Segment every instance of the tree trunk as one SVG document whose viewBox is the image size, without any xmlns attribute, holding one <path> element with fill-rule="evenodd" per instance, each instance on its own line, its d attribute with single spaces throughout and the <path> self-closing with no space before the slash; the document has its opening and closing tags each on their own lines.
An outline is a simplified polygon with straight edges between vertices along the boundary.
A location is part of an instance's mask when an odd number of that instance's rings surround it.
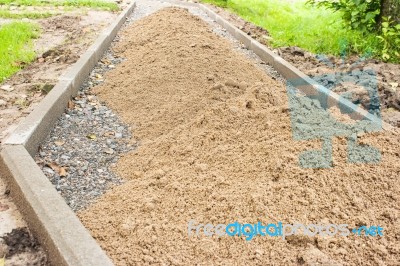
<svg viewBox="0 0 400 266">
<path fill-rule="evenodd" d="M 379 21 L 382 22 L 382 18 L 385 17 L 391 17 L 391 20 L 395 21 L 396 23 L 400 23 L 400 0 L 381 0 L 381 10 L 379 18 Z"/>
</svg>

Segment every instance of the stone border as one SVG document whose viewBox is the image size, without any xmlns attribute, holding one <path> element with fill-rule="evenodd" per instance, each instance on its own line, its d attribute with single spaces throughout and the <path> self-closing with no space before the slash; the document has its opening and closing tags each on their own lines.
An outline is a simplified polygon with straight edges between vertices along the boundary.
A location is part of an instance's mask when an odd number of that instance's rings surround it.
<svg viewBox="0 0 400 266">
<path fill-rule="evenodd" d="M 50 92 L 5 141 L 0 152 L 0 175 L 5 178 L 10 188 L 11 195 L 26 221 L 30 229 L 46 250 L 49 261 L 52 265 L 91 266 L 101 266 L 114 265 L 111 260 L 92 237 L 89 232 L 82 224 L 35 162 L 33 158 L 40 144 L 46 137 L 59 117 L 64 112 L 70 98 L 75 95 L 95 65 L 109 47 L 121 27 L 134 10 L 137 3 L 133 0 L 110 26 L 98 37 L 94 43 L 67 72 Z"/>
<path fill-rule="evenodd" d="M 17 128 L 10 137 L 5 140 L 0 155 L 0 174 L 9 182 L 11 194 L 27 222 L 29 227 L 47 251 L 51 263 L 55 265 L 63 265 L 102 266 L 113 265 L 112 262 L 75 215 L 42 172 L 33 159 L 39 145 L 44 140 L 59 117 L 63 113 L 70 98 L 75 95 L 94 66 L 109 46 L 126 19 L 133 11 L 135 4 L 134 0 L 119 16 L 115 22 L 106 29 L 65 75 L 60 78 L 58 83 L 36 108 Z M 316 84 L 313 80 L 276 54 L 231 24 L 205 5 L 175 0 L 163 0 L 173 4 L 199 7 L 249 49 L 253 50 L 261 59 L 275 68 L 286 80 L 295 80 L 308 95 L 321 95 L 329 99 L 330 104 L 341 104 L 354 111 L 355 117 L 368 119 L 374 121 L 374 117 L 349 101 L 343 101 L 336 93 Z M 390 125 L 382 123 L 383 128 L 387 130 L 392 129 Z"/>
</svg>

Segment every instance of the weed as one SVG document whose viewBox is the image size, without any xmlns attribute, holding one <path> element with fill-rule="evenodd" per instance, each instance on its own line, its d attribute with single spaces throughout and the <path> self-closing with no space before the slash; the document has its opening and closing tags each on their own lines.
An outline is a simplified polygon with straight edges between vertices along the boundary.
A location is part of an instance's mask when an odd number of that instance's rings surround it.
<svg viewBox="0 0 400 266">
<path fill-rule="evenodd" d="M 32 39 L 38 37 L 39 33 L 39 27 L 35 24 L 24 22 L 11 22 L 0 27 L 0 82 L 1 82 L 22 68 L 36 57 L 32 45 Z"/>
<path fill-rule="evenodd" d="M 87 7 L 105 10 L 116 11 L 119 9 L 118 5 L 115 3 L 105 1 L 101 0 L 59 0 L 55 1 L 43 0 L 0 0 L 0 5 L 6 5 L 29 6 L 58 6 L 81 7 Z"/>
<path fill-rule="evenodd" d="M 42 13 L 34 12 L 26 12 L 14 13 L 7 10 L 0 10 L 0 18 L 13 19 L 21 19 L 25 18 L 32 19 L 40 19 L 47 18 L 53 16 L 58 15 L 58 13 L 54 13 L 46 12 Z"/>
</svg>

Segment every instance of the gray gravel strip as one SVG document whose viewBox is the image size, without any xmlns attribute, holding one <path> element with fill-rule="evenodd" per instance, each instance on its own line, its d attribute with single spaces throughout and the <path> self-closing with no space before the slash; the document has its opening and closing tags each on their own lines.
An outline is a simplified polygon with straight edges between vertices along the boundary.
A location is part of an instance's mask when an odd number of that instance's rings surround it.
<svg viewBox="0 0 400 266">
<path fill-rule="evenodd" d="M 121 184 L 123 182 L 109 169 L 118 161 L 119 155 L 135 148 L 134 145 L 129 144 L 131 130 L 121 122 L 115 113 L 99 101 L 97 97 L 90 93 L 92 88 L 103 81 L 103 73 L 115 67 L 122 59 L 112 57 L 111 52 L 107 52 L 104 58 L 97 65 L 75 98 L 70 102 L 68 110 L 64 113 L 47 139 L 42 145 L 35 158 L 45 174 L 65 199 L 68 205 L 75 211 L 85 207 L 96 198 L 102 194 L 113 185 Z"/>
<path fill-rule="evenodd" d="M 112 168 L 122 154 L 135 149 L 138 144 L 130 144 L 131 129 L 119 119 L 117 115 L 96 97 L 92 92 L 93 87 L 103 82 L 103 73 L 118 66 L 123 59 L 114 57 L 112 50 L 107 51 L 103 58 L 96 66 L 89 78 L 81 88 L 77 96 L 70 103 L 69 109 L 61 117 L 47 139 L 41 146 L 35 158 L 42 170 L 73 210 L 77 211 L 87 206 L 112 186 L 120 184 L 124 181 L 113 173 Z M 231 41 L 236 49 L 251 59 L 272 77 L 284 83 L 285 81 L 278 72 L 264 62 L 256 55 L 245 47 L 204 12 L 198 8 L 185 6 L 189 11 L 203 19 L 212 26 L 215 33 Z M 171 3 L 145 0 L 138 0 L 136 9 L 127 21 L 126 26 L 164 7 L 172 6 Z M 119 41 L 117 36 L 114 42 Z"/>
</svg>

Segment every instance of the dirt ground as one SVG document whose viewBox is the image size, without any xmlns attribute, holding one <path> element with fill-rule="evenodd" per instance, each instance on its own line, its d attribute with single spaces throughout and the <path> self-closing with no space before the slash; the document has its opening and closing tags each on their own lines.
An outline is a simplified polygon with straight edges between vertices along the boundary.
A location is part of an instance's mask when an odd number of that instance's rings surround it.
<svg viewBox="0 0 400 266">
<path fill-rule="evenodd" d="M 374 70 L 377 79 L 383 120 L 400 129 L 400 65 L 396 64 L 386 63 L 372 59 L 363 59 L 354 55 L 346 57 L 344 61 L 340 58 L 328 55 L 329 62 L 325 62 L 317 58 L 316 55 L 306 51 L 298 47 L 285 47 L 274 49 L 270 47 L 275 52 L 306 74 L 312 77 L 319 77 L 329 73 L 342 72 L 351 72 L 357 70 L 365 70 L 370 69 Z M 244 20 L 238 16 L 219 7 L 207 5 L 220 15 L 229 21 L 234 25 L 268 47 L 271 37 L 267 30 L 253 24 Z M 349 84 L 345 84 L 345 90 L 350 90 Z"/>
<path fill-rule="evenodd" d="M 0 144 L 17 126 L 20 121 L 30 113 L 52 88 L 57 82 L 59 77 L 74 63 L 78 60 L 80 56 L 89 47 L 101 30 L 107 26 L 119 14 L 105 11 L 81 10 L 64 12 L 60 9 L 56 10 L 59 15 L 41 20 L 35 20 L 40 26 L 42 30 L 39 38 L 34 41 L 35 50 L 38 56 L 36 60 L 8 79 L 0 84 Z M 5 257 L 6 265 L 47 265 L 47 259 L 43 250 L 29 232 L 21 215 L 11 199 L 5 182 L 0 178 L 0 258 Z M 5 20 L 1 23 L 7 23 L 11 20 Z"/>
<path fill-rule="evenodd" d="M 330 169 L 303 169 L 298 164 L 298 153 L 321 145 L 318 141 L 294 141 L 291 130 L 287 95 L 285 85 L 269 77 L 245 56 L 236 52 L 228 41 L 215 35 L 206 23 L 182 9 L 168 8 L 151 15 L 127 28 L 115 48 L 116 53 L 128 59 L 106 74 L 104 84 L 97 88 L 97 94 L 133 128 L 134 143 L 140 143 L 139 148 L 120 159 L 115 170 L 127 182 L 108 192 L 89 208 L 79 213 L 80 219 L 117 265 L 297 265 L 398 265 L 400 256 L 399 197 L 399 147 L 400 135 L 398 130 L 366 134 L 361 139 L 361 143 L 373 145 L 381 150 L 383 158 L 379 164 L 349 164 L 346 159 L 346 139 L 336 138 L 333 144 L 334 164 Z M 188 223 L 191 219 L 201 223 L 224 224 L 238 221 L 242 223 L 273 222 L 313 224 L 348 224 L 350 229 L 365 225 L 381 225 L 384 229 L 384 237 L 351 236 L 346 237 L 293 235 L 285 239 L 259 236 L 248 242 L 242 237 L 188 237 Z"/>
<path fill-rule="evenodd" d="M 59 77 L 64 73 L 69 66 L 78 60 L 80 56 L 89 46 L 93 41 L 101 29 L 105 27 L 117 15 L 112 13 L 103 11 L 88 11 L 87 15 L 77 14 L 65 14 L 38 21 L 43 31 L 42 32 L 39 39 L 35 41 L 35 49 L 38 55 L 37 59 L 31 64 L 20 71 L 4 82 L 0 84 L 0 99 L 3 103 L 0 107 L 0 144 L 16 127 L 19 121 L 33 110 L 34 108 L 52 88 L 57 82 Z"/>
</svg>

